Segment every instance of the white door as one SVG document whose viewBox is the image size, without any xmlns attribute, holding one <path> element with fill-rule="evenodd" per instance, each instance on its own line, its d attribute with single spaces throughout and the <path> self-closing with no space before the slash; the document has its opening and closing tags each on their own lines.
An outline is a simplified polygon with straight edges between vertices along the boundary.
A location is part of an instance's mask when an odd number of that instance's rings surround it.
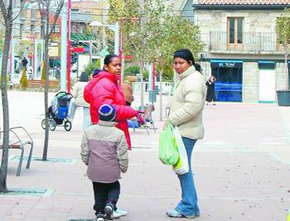
<svg viewBox="0 0 290 221">
<path fill-rule="evenodd" d="M 275 101 L 276 97 L 276 83 L 275 70 L 260 69 L 259 76 L 259 101 L 262 102 L 271 102 Z"/>
</svg>

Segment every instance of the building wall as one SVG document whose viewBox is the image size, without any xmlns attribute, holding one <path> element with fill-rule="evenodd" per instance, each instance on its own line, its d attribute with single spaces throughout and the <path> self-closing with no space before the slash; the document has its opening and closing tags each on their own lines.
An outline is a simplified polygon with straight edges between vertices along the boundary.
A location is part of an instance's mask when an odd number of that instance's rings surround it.
<svg viewBox="0 0 290 221">
<path fill-rule="evenodd" d="M 285 70 L 285 63 L 281 63 L 283 62 L 279 63 L 276 63 L 276 70 L 277 82 L 276 80 L 277 85 L 276 86 L 277 90 L 281 90 L 286 89 L 287 86 L 286 81 L 287 76 Z"/>
<path fill-rule="evenodd" d="M 222 32 L 227 33 L 228 24 L 228 17 L 244 17 L 243 32 L 250 33 L 255 33 L 259 32 L 264 33 L 276 33 L 276 20 L 282 12 L 278 10 L 244 10 L 240 11 L 210 10 L 194 10 L 195 22 L 200 28 L 201 36 L 202 40 L 206 45 L 204 52 L 204 56 L 207 61 L 201 63 L 204 74 L 208 77 L 211 73 L 210 63 L 210 59 L 232 60 L 236 59 L 243 60 L 243 102 L 259 102 L 259 74 L 258 61 L 263 60 L 271 60 L 276 62 L 276 87 L 278 90 L 286 88 L 286 75 L 283 60 L 283 53 L 277 52 L 267 54 L 251 53 L 232 53 L 226 50 L 216 53 L 211 53 L 209 49 L 210 37 L 210 32 Z"/>
<path fill-rule="evenodd" d="M 200 30 L 203 38 L 205 42 L 208 42 L 208 36 L 210 32 L 227 32 L 227 17 L 244 17 L 244 32 L 256 32 L 271 33 L 275 33 L 275 23 L 277 18 L 282 12 L 278 10 L 261 10 L 257 11 L 257 10 L 234 11 L 212 10 L 197 10 L 194 12 L 195 16 L 195 23 L 200 26 Z"/>
<path fill-rule="evenodd" d="M 203 75 L 204 74 L 207 80 L 208 79 L 209 79 L 211 75 L 211 67 L 210 62 L 200 62 L 201 67 Z"/>
<path fill-rule="evenodd" d="M 244 62 L 243 65 L 243 102 L 258 102 L 259 98 L 259 72 L 258 63 L 256 62 Z"/>
</svg>

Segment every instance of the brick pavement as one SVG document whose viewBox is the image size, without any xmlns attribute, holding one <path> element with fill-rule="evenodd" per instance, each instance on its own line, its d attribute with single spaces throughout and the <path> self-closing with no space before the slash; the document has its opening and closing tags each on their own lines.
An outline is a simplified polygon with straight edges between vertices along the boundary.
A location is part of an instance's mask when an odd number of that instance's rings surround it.
<svg viewBox="0 0 290 221">
<path fill-rule="evenodd" d="M 286 220 L 287 210 L 290 206 L 290 147 L 289 136 L 290 108 L 281 109 L 275 105 L 255 104 L 219 104 L 215 107 L 207 106 L 204 113 L 206 135 L 204 140 L 197 143 L 193 157 L 193 164 L 202 217 L 196 219 L 201 221 L 206 220 L 223 221 L 227 220 L 242 221 L 281 221 Z M 54 192 L 50 197 L 8 196 L 0 195 L 0 221 L 25 220 L 29 221 L 40 220 L 51 220 L 64 221 L 73 218 L 95 218 L 92 210 L 93 198 L 91 184 L 85 176 L 85 166 L 80 162 L 79 158 L 81 131 L 81 112 L 78 110 L 72 132 L 65 132 L 63 128 L 57 128 L 55 132 L 51 132 L 49 157 L 79 159 L 75 164 L 54 163 L 33 161 L 30 170 L 23 169 L 20 177 L 15 176 L 17 161 L 9 161 L 9 171 L 8 184 L 10 188 L 53 188 Z M 130 165 L 128 173 L 124 175 L 121 181 L 122 191 L 119 207 L 129 211 L 129 215 L 118 220 L 122 221 L 155 221 L 176 220 L 165 217 L 165 210 L 173 208 L 180 198 L 180 192 L 178 180 L 170 168 L 161 164 L 158 159 L 158 133 L 151 132 L 149 137 L 143 129 L 131 133 L 133 141 L 133 150 L 130 154 Z M 13 92 L 11 102 L 11 124 L 23 124 L 32 132 L 36 145 L 34 156 L 42 156 L 43 131 L 40 129 L 41 113 L 42 108 L 36 105 L 42 102 L 42 94 L 29 94 L 32 100 L 25 101 L 26 93 Z M 18 155 L 17 151 L 11 151 L 10 155 Z M 157 122 L 158 129 L 162 127 L 162 122 Z M 156 110 L 155 118 L 160 115 Z"/>
</svg>

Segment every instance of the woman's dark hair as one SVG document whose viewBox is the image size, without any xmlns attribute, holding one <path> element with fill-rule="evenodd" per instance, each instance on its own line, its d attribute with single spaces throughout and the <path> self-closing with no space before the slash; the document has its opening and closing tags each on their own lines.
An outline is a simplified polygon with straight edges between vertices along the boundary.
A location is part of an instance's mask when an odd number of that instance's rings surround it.
<svg viewBox="0 0 290 221">
<path fill-rule="evenodd" d="M 88 78 L 89 80 L 88 75 L 88 74 L 84 72 L 83 72 L 80 77 L 80 80 L 78 81 L 83 82 L 88 82 Z"/>
<path fill-rule="evenodd" d="M 115 58 L 119 58 L 119 56 L 114 54 L 109 54 L 111 55 L 107 55 L 104 60 L 104 65 L 109 65 L 110 62 L 111 64 L 112 59 Z"/>
<path fill-rule="evenodd" d="M 193 55 L 191 51 L 187 49 L 180 49 L 178 50 L 174 53 L 173 58 L 174 59 L 178 57 L 179 58 L 181 58 L 187 61 L 189 64 L 194 66 L 195 67 L 197 71 L 201 70 L 199 65 L 199 67 L 198 68 L 195 62 L 195 60 Z M 197 69 L 199 68 L 199 70 Z"/>
</svg>

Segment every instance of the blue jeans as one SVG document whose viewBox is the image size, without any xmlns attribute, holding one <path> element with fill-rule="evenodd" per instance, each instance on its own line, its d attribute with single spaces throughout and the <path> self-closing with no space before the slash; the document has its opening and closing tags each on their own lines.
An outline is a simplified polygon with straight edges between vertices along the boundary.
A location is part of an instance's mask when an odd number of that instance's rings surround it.
<svg viewBox="0 0 290 221">
<path fill-rule="evenodd" d="M 182 199 L 175 209 L 181 214 L 187 216 L 195 215 L 199 214 L 199 208 L 197 204 L 197 196 L 193 178 L 192 170 L 191 165 L 191 157 L 194 145 L 195 145 L 196 141 L 196 140 L 191 139 L 183 137 L 182 136 L 183 143 L 184 141 L 185 148 L 187 152 L 189 167 L 189 172 L 185 174 L 181 175 L 177 175 L 180 181 L 182 194 Z"/>
</svg>

